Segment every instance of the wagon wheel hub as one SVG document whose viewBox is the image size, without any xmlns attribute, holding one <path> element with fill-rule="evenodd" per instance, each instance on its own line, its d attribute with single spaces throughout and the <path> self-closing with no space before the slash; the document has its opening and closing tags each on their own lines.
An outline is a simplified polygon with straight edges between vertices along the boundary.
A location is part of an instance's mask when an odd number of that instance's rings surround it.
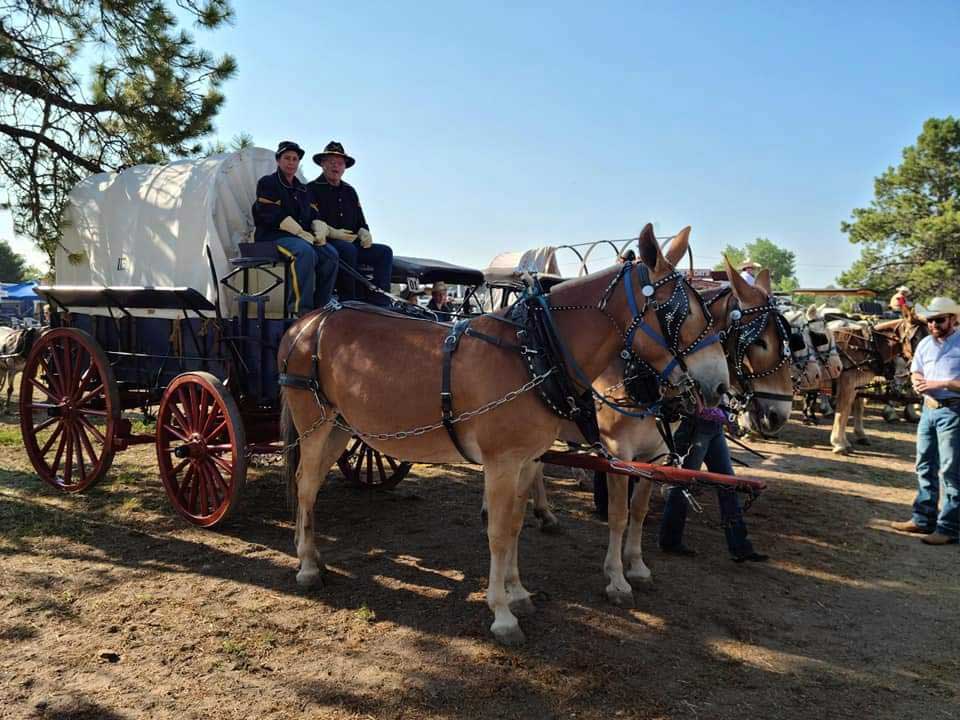
<svg viewBox="0 0 960 720">
<path fill-rule="evenodd" d="M 203 459 L 208 457 L 210 454 L 205 441 L 203 437 L 197 433 L 193 433 L 188 437 L 188 441 L 174 450 L 174 455 L 179 458 Z"/>
</svg>

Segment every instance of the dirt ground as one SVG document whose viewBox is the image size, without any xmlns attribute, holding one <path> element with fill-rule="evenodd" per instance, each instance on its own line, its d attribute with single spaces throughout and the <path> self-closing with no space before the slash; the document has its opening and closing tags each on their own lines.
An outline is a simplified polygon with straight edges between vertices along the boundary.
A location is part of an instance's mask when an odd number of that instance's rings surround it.
<svg viewBox="0 0 960 720">
<path fill-rule="evenodd" d="M 656 492 L 644 536 L 654 582 L 636 591 L 634 609 L 615 608 L 604 601 L 602 569 L 606 527 L 591 515 L 592 499 L 569 472 L 557 471 L 547 484 L 564 532 L 540 534 L 531 515 L 521 539 L 521 571 L 527 588 L 541 591 L 537 614 L 520 619 L 529 641 L 520 649 L 502 649 L 489 637 L 490 614 L 484 602 L 488 553 L 479 522 L 482 478 L 471 466 L 416 466 L 410 478 L 391 493 L 356 491 L 334 473 L 318 503 L 319 543 L 329 570 L 325 588 L 307 592 L 296 588 L 291 522 L 276 467 L 255 468 L 248 481 L 242 510 L 218 532 L 194 529 L 178 519 L 166 501 L 149 445 L 118 456 L 108 481 L 81 496 L 62 496 L 32 476 L 12 417 L 0 429 L 0 718 L 774 718 L 955 718 L 960 716 L 960 547 L 928 547 L 887 527 L 890 520 L 907 518 L 914 490 L 912 425 L 886 424 L 874 413 L 867 419 L 872 445 L 847 458 L 830 453 L 827 428 L 789 424 L 780 441 L 753 443 L 767 458 L 742 471 L 767 480 L 770 487 L 747 515 L 756 548 L 772 556 L 768 564 L 734 564 L 726 555 L 714 497 L 703 495 L 704 514 L 691 516 L 685 539 L 699 554 L 691 558 L 662 555 L 654 542 L 663 502 Z"/>
</svg>

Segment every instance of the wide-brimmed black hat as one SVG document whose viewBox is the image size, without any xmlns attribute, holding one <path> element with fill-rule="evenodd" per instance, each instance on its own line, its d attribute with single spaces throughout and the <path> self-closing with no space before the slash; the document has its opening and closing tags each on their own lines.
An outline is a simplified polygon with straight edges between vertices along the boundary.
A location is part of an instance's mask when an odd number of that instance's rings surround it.
<svg viewBox="0 0 960 720">
<path fill-rule="evenodd" d="M 344 147 L 340 142 L 332 141 L 326 145 L 323 152 L 313 155 L 313 160 L 316 164 L 320 165 L 325 156 L 339 156 L 344 159 L 346 168 L 352 167 L 355 163 L 355 159 L 345 153 Z"/>
<path fill-rule="evenodd" d="M 277 150 L 275 154 L 275 159 L 279 159 L 282 154 L 288 151 L 295 151 L 300 159 L 302 159 L 305 153 L 304 149 L 300 147 L 296 142 L 285 140 L 279 143 Z"/>
</svg>

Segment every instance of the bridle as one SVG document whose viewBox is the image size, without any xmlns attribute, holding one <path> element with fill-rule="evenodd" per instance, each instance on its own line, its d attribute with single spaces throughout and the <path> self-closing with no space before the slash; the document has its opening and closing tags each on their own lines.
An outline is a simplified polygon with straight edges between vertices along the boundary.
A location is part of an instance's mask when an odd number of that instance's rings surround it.
<svg viewBox="0 0 960 720">
<path fill-rule="evenodd" d="M 663 387 L 679 390 L 681 395 L 695 401 L 696 383 L 690 375 L 685 358 L 719 341 L 721 337 L 713 331 L 714 320 L 705 301 L 682 274 L 674 269 L 657 281 L 651 281 L 648 267 L 644 264 L 627 261 L 602 295 L 598 308 L 620 331 L 625 343 L 619 355 L 625 362 L 623 384 L 631 400 L 638 405 L 650 404 L 650 397 L 638 397 L 635 380 L 646 377 L 656 377 L 661 400 Z M 642 331 L 670 354 L 671 359 L 662 370 L 658 370 L 645 360 L 636 356 L 632 348 L 637 331 Z M 690 314 L 688 287 L 697 299 L 707 321 L 703 329 L 693 341 L 682 348 L 680 335 L 683 324 Z M 614 290 L 622 279 L 632 319 L 624 330 L 619 323 L 607 310 L 607 305 Z M 663 303 L 656 298 L 656 291 L 672 282 L 675 288 Z M 646 319 L 651 311 L 656 315 L 663 333 L 656 330 Z M 677 367 L 681 370 L 680 382 L 673 383 L 669 378 Z M 609 403 L 604 399 L 605 404 L 624 414 L 639 415 L 622 411 L 622 405 Z M 656 410 L 642 412 L 639 416 L 654 414 Z M 639 287 L 640 305 L 635 285 Z"/>
<path fill-rule="evenodd" d="M 736 399 L 743 407 L 749 406 L 754 400 L 765 399 L 779 401 L 792 401 L 793 394 L 775 393 L 754 389 L 752 381 L 774 375 L 792 358 L 790 343 L 791 327 L 776 305 L 768 298 L 765 303 L 751 308 L 742 308 L 738 300 L 728 316 L 728 327 L 719 331 L 720 338 L 742 392 L 734 394 Z M 772 318 L 778 337 L 779 357 L 775 365 L 765 370 L 748 370 L 744 362 L 750 347 L 754 345 L 763 346 L 763 336 Z M 728 286 L 708 301 L 708 307 L 732 292 Z"/>
</svg>

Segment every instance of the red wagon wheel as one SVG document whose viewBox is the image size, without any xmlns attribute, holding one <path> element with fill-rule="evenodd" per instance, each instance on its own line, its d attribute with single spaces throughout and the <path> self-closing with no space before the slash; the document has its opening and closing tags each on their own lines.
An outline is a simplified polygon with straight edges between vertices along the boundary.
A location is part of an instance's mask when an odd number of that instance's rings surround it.
<svg viewBox="0 0 960 720">
<path fill-rule="evenodd" d="M 381 453 L 368 445 L 361 438 L 353 438 L 352 443 L 338 459 L 338 466 L 345 478 L 357 485 L 385 490 L 393 489 L 409 473 L 412 463 L 397 460 Z"/>
<path fill-rule="evenodd" d="M 115 451 L 115 436 L 121 413 L 118 390 L 107 355 L 89 333 L 74 328 L 57 328 L 42 335 L 34 345 L 26 360 L 20 388 L 20 421 L 23 441 L 29 458 L 38 476 L 63 492 L 81 492 L 98 481 L 109 471 Z"/>
<path fill-rule="evenodd" d="M 207 372 L 189 372 L 177 376 L 164 391 L 158 414 L 156 447 L 161 479 L 169 499 L 180 514 L 191 523 L 203 527 L 210 527 L 222 521 L 236 507 L 246 476 L 245 434 L 237 404 L 220 380 Z"/>
</svg>

